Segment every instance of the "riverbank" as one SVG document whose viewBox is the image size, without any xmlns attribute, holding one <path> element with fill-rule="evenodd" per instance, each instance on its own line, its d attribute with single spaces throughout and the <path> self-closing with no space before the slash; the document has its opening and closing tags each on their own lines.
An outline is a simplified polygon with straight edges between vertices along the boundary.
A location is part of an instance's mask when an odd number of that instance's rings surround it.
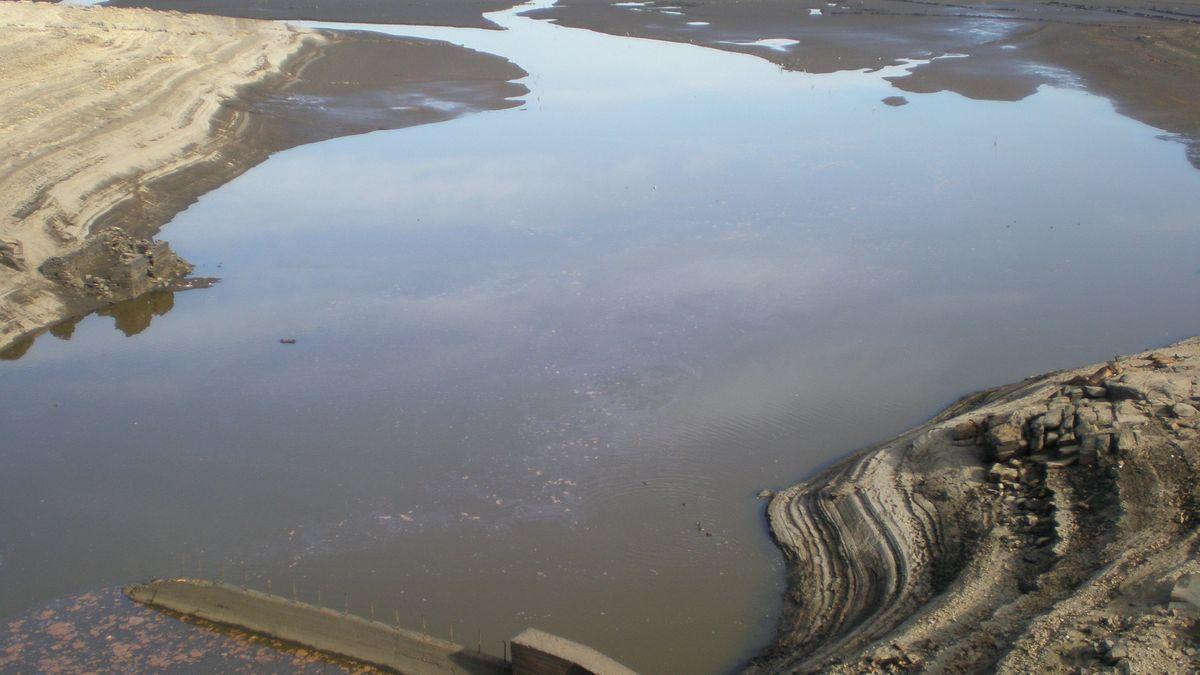
<svg viewBox="0 0 1200 675">
<path fill-rule="evenodd" d="M 787 560 L 789 589 L 777 639 L 750 667 L 751 672 L 870 672 L 923 669 L 957 672 L 1059 672 L 1078 668 L 1117 667 L 1127 672 L 1189 672 L 1200 664 L 1192 642 L 1199 608 L 1189 601 L 1188 583 L 1200 567 L 1194 556 L 1200 500 L 1195 484 L 1200 458 L 1200 337 L 1089 367 L 1047 374 L 964 398 L 928 422 L 776 495 L 769 507 L 770 527 Z"/>
<path fill-rule="evenodd" d="M 360 34 L 333 35 L 269 22 L 133 9 L 80 8 L 38 3 L 0 2 L 0 107 L 5 123 L 0 140 L 0 196 L 11 206 L 0 225 L 0 346 L 10 358 L 27 348 L 35 333 L 49 325 L 158 288 L 173 288 L 191 268 L 164 244 L 150 240 L 160 227 L 202 194 L 226 182 L 280 150 L 333 137 L 444 120 L 470 111 L 511 107 L 526 89 L 510 81 L 525 74 L 509 61 L 442 43 Z"/>
</svg>

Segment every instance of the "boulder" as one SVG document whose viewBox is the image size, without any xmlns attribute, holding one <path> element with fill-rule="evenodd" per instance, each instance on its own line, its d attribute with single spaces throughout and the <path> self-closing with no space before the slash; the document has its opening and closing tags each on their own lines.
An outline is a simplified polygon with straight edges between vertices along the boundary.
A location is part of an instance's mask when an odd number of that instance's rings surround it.
<svg viewBox="0 0 1200 675">
<path fill-rule="evenodd" d="M 1113 400 L 1145 400 L 1149 397 L 1147 391 L 1139 385 L 1134 383 L 1115 380 L 1108 380 L 1103 384 L 1107 390 L 1108 396 Z"/>
<path fill-rule="evenodd" d="M 1183 575 L 1176 580 L 1170 595 L 1169 605 L 1170 609 L 1180 610 L 1200 615 L 1200 574 L 1193 573 Z"/>
<path fill-rule="evenodd" d="M 1190 419 L 1196 417 L 1199 411 L 1193 406 L 1187 403 L 1181 403 L 1183 402 L 1172 405 L 1170 410 L 1173 417 L 1180 419 Z"/>
</svg>

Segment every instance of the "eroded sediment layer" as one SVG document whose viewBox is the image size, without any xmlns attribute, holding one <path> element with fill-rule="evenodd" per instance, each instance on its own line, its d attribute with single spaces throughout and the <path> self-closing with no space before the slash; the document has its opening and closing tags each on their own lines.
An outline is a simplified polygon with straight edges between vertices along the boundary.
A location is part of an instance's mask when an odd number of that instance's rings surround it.
<svg viewBox="0 0 1200 675">
<path fill-rule="evenodd" d="M 282 149 L 332 137 L 441 120 L 474 110 L 510 107 L 526 89 L 509 81 L 525 73 L 506 60 L 443 43 L 358 34 L 337 35 L 294 29 L 279 23 L 144 10 L 66 7 L 44 3 L 0 2 L 0 202 L 6 206 L 0 213 L 0 349 L 26 347 L 32 332 L 52 323 L 173 282 L 189 268 L 163 245 L 149 240 L 159 227 L 198 197 Z"/>
<path fill-rule="evenodd" d="M 751 664 L 751 672 L 860 672 L 920 669 L 952 671 L 1054 672 L 1077 668 L 1118 667 L 1135 672 L 1194 672 L 1200 662 L 1191 644 L 1198 622 L 1188 601 L 1169 606 L 1173 589 L 1181 595 L 1200 568 L 1195 553 L 1200 542 L 1200 490 L 1195 486 L 1200 454 L 1200 337 L 1176 345 L 1090 367 L 1046 375 L 963 399 L 926 424 L 849 459 L 817 477 L 778 494 L 769 505 L 770 527 L 788 562 L 789 591 L 776 643 Z"/>
</svg>

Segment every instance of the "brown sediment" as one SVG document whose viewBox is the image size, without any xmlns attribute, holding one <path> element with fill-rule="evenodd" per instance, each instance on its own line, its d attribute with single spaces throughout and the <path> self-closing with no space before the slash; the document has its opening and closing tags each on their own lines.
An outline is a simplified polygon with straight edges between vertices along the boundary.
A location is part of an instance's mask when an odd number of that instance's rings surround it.
<svg viewBox="0 0 1200 675">
<path fill-rule="evenodd" d="M 1129 672 L 1191 672 L 1200 664 L 1192 644 L 1200 606 L 1187 602 L 1188 584 L 1200 570 L 1194 554 L 1200 542 L 1200 491 L 1195 484 L 1200 452 L 1200 337 L 1172 346 L 1079 369 L 1048 374 L 964 398 L 927 423 L 845 461 L 813 479 L 779 493 L 769 505 L 770 527 L 787 560 L 789 589 L 777 639 L 749 668 L 750 672 L 872 672 L 926 669 L 949 672 L 1060 672 L 1114 666 Z"/>
<path fill-rule="evenodd" d="M 1166 5 L 1143 0 L 1076 3 L 1024 0 L 996 5 L 976 0 L 834 0 L 832 5 L 824 0 L 653 0 L 641 8 L 614 7 L 612 0 L 561 0 L 553 7 L 530 15 L 556 19 L 559 24 L 617 34 L 690 43 L 760 56 L 793 70 L 819 73 L 897 65 L 905 60 L 959 54 L 966 58 L 938 59 L 891 80 L 899 89 L 915 93 L 950 91 L 975 99 L 1015 101 L 1033 94 L 1041 84 L 1071 81 L 1112 100 L 1123 114 L 1178 135 L 1188 143 L 1188 158 L 1200 168 L 1200 1 L 1183 0 Z M 800 42 L 786 50 L 769 50 L 741 43 L 763 38 L 791 38 Z M 821 16 L 809 15 L 809 9 L 820 9 Z M 674 7 L 665 15 L 659 7 Z M 706 22 L 702 27 L 687 22 Z"/>
<path fill-rule="evenodd" d="M 130 9 L 80 8 L 0 1 L 0 199 L 10 206 L 0 218 L 0 346 L 11 359 L 35 332 L 57 322 L 157 288 L 171 287 L 191 268 L 162 243 L 150 240 L 160 227 L 199 196 L 238 175 L 281 149 L 334 137 L 438 121 L 472 111 L 512 107 L 527 89 L 510 81 L 526 73 L 504 59 L 439 42 L 354 33 L 334 34 L 294 29 L 278 23 Z"/>
</svg>

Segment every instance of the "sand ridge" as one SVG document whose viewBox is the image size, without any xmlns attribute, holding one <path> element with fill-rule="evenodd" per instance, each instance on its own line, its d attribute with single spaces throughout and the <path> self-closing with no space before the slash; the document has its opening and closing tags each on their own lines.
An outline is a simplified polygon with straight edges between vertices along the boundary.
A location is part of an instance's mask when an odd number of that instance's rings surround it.
<svg viewBox="0 0 1200 675">
<path fill-rule="evenodd" d="M 1191 645 L 1200 621 L 1200 596 L 1187 590 L 1200 576 L 1200 564 L 1193 558 L 1200 535 L 1194 476 L 1200 460 L 1200 337 L 1168 347 L 1083 368 L 1052 373 L 966 397 L 927 423 L 778 494 L 769 506 L 770 527 L 787 560 L 789 590 L 776 642 L 751 664 L 751 672 L 1092 672 L 1196 672 L 1200 655 Z"/>
</svg>

